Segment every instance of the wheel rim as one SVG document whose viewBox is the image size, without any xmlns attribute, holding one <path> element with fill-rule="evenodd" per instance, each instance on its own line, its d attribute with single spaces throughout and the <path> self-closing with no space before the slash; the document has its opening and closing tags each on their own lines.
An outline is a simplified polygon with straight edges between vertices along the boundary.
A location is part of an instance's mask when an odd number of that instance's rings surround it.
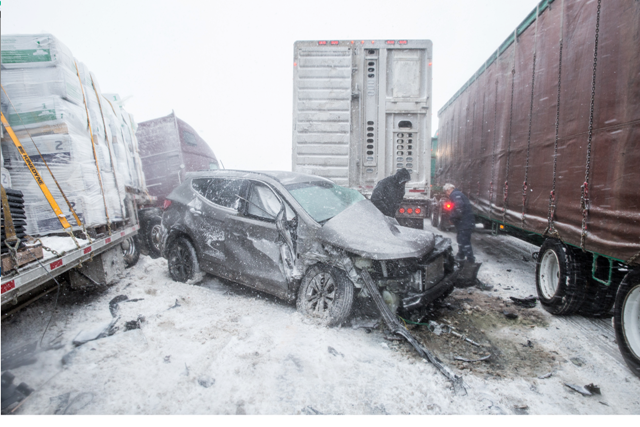
<svg viewBox="0 0 640 427">
<path fill-rule="evenodd" d="M 560 275 L 559 261 L 556 253 L 552 250 L 547 250 L 544 254 L 542 260 L 541 260 L 539 276 L 540 289 L 544 298 L 549 299 L 553 298 L 558 290 Z"/>
<path fill-rule="evenodd" d="M 636 358 L 640 359 L 640 284 L 634 287 L 627 295 L 623 303 L 622 318 L 622 328 L 629 347 Z"/>
<path fill-rule="evenodd" d="M 332 275 L 328 273 L 322 272 L 313 277 L 313 278 L 309 284 L 305 297 L 305 302 L 311 314 L 320 317 L 322 317 L 328 313 L 334 302 L 336 289 L 336 285 Z"/>
<path fill-rule="evenodd" d="M 135 252 L 136 252 L 135 241 L 134 239 L 130 237 L 127 240 L 129 244 L 128 249 L 123 249 L 123 253 L 124 257 L 130 257 L 134 256 Z"/>
<path fill-rule="evenodd" d="M 151 244 L 155 250 L 159 251 L 160 249 L 161 242 L 162 238 L 162 228 L 160 224 L 155 224 L 152 228 L 150 232 L 150 236 Z"/>
<path fill-rule="evenodd" d="M 171 259 L 172 269 L 175 277 L 180 281 L 186 281 L 190 277 L 192 268 L 191 267 L 191 256 L 189 252 L 186 247 L 182 244 L 178 244 L 175 248 Z"/>
</svg>

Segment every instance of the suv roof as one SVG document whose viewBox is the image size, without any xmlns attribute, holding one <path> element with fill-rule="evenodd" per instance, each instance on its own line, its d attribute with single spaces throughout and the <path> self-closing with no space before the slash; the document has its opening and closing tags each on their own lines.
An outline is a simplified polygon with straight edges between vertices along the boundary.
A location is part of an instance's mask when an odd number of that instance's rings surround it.
<svg viewBox="0 0 640 427">
<path fill-rule="evenodd" d="M 205 177 L 243 177 L 248 178 L 257 175 L 265 176 L 275 180 L 286 186 L 286 185 L 304 182 L 320 181 L 327 182 L 333 182 L 328 179 L 319 176 L 287 171 L 253 171 L 224 169 L 218 169 L 220 170 L 190 172 L 186 174 L 186 178 Z"/>
</svg>

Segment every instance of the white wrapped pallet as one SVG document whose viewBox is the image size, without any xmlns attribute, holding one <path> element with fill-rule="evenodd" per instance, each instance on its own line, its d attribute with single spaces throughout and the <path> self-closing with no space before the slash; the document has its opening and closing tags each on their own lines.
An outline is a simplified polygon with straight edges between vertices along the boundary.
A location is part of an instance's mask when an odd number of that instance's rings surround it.
<svg viewBox="0 0 640 427">
<path fill-rule="evenodd" d="M 2 95 L 2 110 L 69 221 L 78 230 L 77 224 L 42 160 L 43 157 L 85 227 L 97 227 L 111 222 L 123 220 L 124 208 L 125 186 L 139 187 L 140 160 L 136 153 L 137 145 L 131 137 L 132 119 L 121 107 L 109 104 L 101 94 L 98 83 L 86 65 L 75 61 L 69 50 L 52 35 L 2 36 L 2 81 L 8 96 Z M 6 134 L 2 140 L 2 151 L 15 188 L 23 191 L 27 208 L 27 232 L 35 236 L 61 232 L 62 227 L 11 140 Z"/>
</svg>

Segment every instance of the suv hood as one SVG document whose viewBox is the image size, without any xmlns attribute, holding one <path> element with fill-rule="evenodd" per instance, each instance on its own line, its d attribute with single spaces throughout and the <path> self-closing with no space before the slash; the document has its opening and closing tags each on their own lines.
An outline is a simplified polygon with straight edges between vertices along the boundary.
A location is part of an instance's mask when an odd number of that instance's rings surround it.
<svg viewBox="0 0 640 427">
<path fill-rule="evenodd" d="M 419 258 L 433 250 L 435 243 L 434 234 L 429 232 L 400 226 L 395 219 L 383 215 L 370 200 L 363 200 L 356 203 L 328 221 L 319 231 L 317 235 L 321 241 L 346 250 L 360 256 L 376 260 L 386 260 L 408 258 Z"/>
</svg>

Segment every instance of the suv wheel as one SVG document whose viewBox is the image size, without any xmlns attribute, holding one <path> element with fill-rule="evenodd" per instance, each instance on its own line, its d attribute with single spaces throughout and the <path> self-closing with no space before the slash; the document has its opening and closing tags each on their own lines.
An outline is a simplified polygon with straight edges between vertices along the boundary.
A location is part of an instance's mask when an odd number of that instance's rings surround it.
<svg viewBox="0 0 640 427">
<path fill-rule="evenodd" d="M 168 262 L 169 274 L 174 281 L 182 282 L 186 282 L 195 278 L 199 275 L 200 271 L 196 252 L 190 241 L 185 237 L 178 237 L 173 243 L 169 251 Z"/>
<path fill-rule="evenodd" d="M 298 295 L 297 308 L 302 314 L 317 321 L 321 324 L 327 326 L 333 326 L 341 324 L 348 318 L 353 304 L 354 290 L 352 283 L 343 271 L 323 264 L 317 264 L 309 269 L 302 281 Z"/>
</svg>

